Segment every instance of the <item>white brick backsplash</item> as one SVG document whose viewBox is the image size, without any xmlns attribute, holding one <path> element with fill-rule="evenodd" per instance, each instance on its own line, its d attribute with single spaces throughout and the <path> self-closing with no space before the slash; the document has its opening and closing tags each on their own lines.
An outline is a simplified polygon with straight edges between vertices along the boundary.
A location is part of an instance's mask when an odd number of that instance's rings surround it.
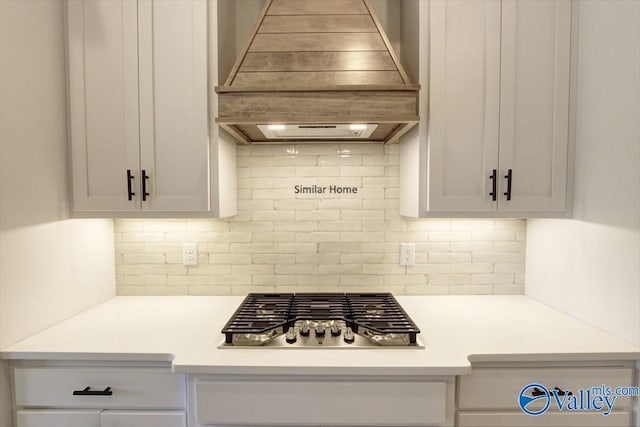
<svg viewBox="0 0 640 427">
<path fill-rule="evenodd" d="M 243 295 L 249 292 L 365 292 L 370 291 L 412 295 L 471 294 L 523 294 L 524 290 L 526 220 L 494 219 L 410 219 L 399 216 L 399 145 L 365 144 L 286 144 L 272 145 L 238 146 L 237 178 L 238 215 L 227 219 L 116 219 L 114 225 L 117 292 L 121 295 Z M 356 193 L 295 194 L 295 185 L 326 187 L 333 186 L 358 188 Z M 416 243 L 416 265 L 399 266 L 399 243 Z M 188 267 L 182 265 L 182 243 L 198 243 L 199 265 Z"/>
</svg>

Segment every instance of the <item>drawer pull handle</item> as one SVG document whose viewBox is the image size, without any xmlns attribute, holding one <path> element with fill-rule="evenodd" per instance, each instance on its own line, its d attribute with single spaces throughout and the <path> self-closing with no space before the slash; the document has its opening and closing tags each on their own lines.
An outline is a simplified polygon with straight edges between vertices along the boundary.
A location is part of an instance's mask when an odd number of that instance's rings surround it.
<svg viewBox="0 0 640 427">
<path fill-rule="evenodd" d="M 560 396 L 564 396 L 565 394 L 569 395 L 573 395 L 574 394 L 570 391 L 566 392 L 563 390 L 557 387 L 554 387 L 554 390 L 556 390 L 558 395 Z"/>
<path fill-rule="evenodd" d="M 82 390 L 77 390 L 73 391 L 73 395 L 76 396 L 110 396 L 114 393 L 111 389 L 111 387 L 107 387 L 103 390 L 91 390 L 91 387 L 87 386 Z"/>
<path fill-rule="evenodd" d="M 536 397 L 537 396 L 545 395 L 546 393 L 535 386 L 532 392 L 532 396 Z M 557 395 L 562 396 L 566 394 L 570 395 L 574 394 L 570 391 L 566 392 L 558 387 L 554 387 L 555 388 L 553 389 L 557 391 Z"/>
</svg>

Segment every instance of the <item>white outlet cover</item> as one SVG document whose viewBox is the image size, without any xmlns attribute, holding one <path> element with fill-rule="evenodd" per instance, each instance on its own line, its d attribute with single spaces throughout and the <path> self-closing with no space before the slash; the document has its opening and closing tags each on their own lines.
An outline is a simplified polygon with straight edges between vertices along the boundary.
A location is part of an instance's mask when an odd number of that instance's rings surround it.
<svg viewBox="0 0 640 427">
<path fill-rule="evenodd" d="M 400 266 L 411 266 L 415 265 L 415 243 L 400 243 Z"/>
<path fill-rule="evenodd" d="M 193 266 L 198 264 L 198 258 L 197 243 L 183 243 L 183 265 L 189 266 Z"/>
</svg>

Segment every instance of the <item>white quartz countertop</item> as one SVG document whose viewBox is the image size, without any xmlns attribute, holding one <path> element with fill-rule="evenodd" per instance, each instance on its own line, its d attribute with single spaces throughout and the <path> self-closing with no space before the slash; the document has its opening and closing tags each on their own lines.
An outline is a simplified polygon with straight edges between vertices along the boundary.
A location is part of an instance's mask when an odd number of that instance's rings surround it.
<svg viewBox="0 0 640 427">
<path fill-rule="evenodd" d="M 204 373 L 288 373 L 325 374 L 330 373 L 416 375 L 454 375 L 469 372 L 471 362 L 566 361 L 616 361 L 640 359 L 640 347 L 634 345 L 525 296 L 397 296 L 398 301 L 421 329 L 420 338 L 425 345 L 424 349 L 373 348 L 369 349 L 303 349 L 217 348 L 224 338 L 220 331 L 244 297 L 175 297 L 145 296 L 141 297 L 116 297 L 0 351 L 0 358 L 9 359 L 82 360 L 108 361 L 170 361 L 175 372 Z"/>
</svg>

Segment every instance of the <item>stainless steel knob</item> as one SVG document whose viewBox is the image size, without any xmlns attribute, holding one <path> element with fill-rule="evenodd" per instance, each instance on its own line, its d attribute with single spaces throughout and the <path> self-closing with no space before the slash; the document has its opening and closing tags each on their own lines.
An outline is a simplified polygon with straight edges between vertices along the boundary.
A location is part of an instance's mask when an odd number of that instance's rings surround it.
<svg viewBox="0 0 640 427">
<path fill-rule="evenodd" d="M 315 335 L 318 337 L 324 337 L 325 335 L 325 327 L 322 325 L 317 325 L 315 329 Z"/>
<path fill-rule="evenodd" d="M 331 327 L 331 335 L 335 337 L 335 336 L 339 336 L 341 334 L 341 330 L 338 324 L 333 324 Z"/>
<path fill-rule="evenodd" d="M 354 342 L 355 340 L 355 335 L 352 330 L 351 327 L 347 327 L 345 331 L 344 330 L 343 338 L 345 342 L 350 344 Z"/>
<path fill-rule="evenodd" d="M 292 327 L 290 327 L 287 332 L 285 338 L 287 343 L 292 344 L 296 342 L 297 340 L 297 335 L 294 328 Z"/>
<path fill-rule="evenodd" d="M 301 324 L 299 332 L 300 332 L 300 335 L 304 337 L 309 336 L 310 332 L 309 326 L 307 322 L 305 322 Z"/>
</svg>

